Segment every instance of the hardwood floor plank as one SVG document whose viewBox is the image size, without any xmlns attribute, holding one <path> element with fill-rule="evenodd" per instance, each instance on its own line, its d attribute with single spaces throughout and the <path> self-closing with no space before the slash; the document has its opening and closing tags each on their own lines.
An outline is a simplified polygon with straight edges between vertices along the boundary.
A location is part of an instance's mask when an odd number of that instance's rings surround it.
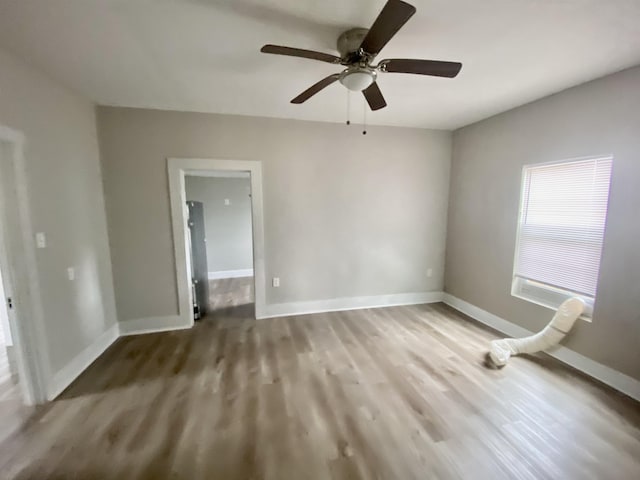
<svg viewBox="0 0 640 480">
<path fill-rule="evenodd" d="M 640 477 L 640 405 L 545 356 L 517 357 L 503 370 L 487 369 L 482 362 L 494 333 L 442 304 L 316 314 L 254 321 L 247 312 L 247 281 L 214 281 L 225 293 L 224 307 L 197 323 L 192 330 L 121 338 L 56 400 L 37 411 L 0 445 L 0 479 L 183 479 L 187 480 L 244 479 L 422 479 L 427 478 L 558 479 L 627 479 Z"/>
</svg>

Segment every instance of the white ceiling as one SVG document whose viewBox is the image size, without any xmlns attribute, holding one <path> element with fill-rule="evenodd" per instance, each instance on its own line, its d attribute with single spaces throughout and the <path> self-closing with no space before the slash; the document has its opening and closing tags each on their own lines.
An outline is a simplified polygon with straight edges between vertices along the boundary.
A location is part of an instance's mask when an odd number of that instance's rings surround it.
<svg viewBox="0 0 640 480">
<path fill-rule="evenodd" d="M 314 61 L 258 53 L 263 44 L 272 43 L 335 53 L 335 41 L 342 31 L 355 26 L 369 27 L 385 2 L 381 0 L 0 0 L 0 45 L 99 104 L 344 122 L 348 93 L 339 83 L 331 86 L 303 105 L 291 105 L 289 100 L 320 79 L 340 69 L 336 66 Z M 419 11 L 381 52 L 379 59 L 399 57 L 461 61 L 464 67 L 456 80 L 399 74 L 381 74 L 378 82 L 390 106 L 367 115 L 368 123 L 453 129 L 597 77 L 640 64 L 640 0 L 409 0 Z M 364 101 L 359 94 L 352 94 L 352 121 L 362 122 Z"/>
</svg>

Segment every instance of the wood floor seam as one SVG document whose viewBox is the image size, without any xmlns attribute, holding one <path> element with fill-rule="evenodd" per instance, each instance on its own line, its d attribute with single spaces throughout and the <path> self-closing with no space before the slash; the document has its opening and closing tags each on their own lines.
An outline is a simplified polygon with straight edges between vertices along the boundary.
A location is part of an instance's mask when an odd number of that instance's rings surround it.
<svg viewBox="0 0 640 480">
<path fill-rule="evenodd" d="M 251 279 L 212 280 L 210 312 L 191 329 L 118 338 L 57 400 L 21 416 L 20 428 L 0 443 L 0 478 L 10 480 L 165 480 L 220 480 L 485 479 L 640 479 L 640 404 L 545 356 L 517 356 L 502 370 L 489 369 L 483 364 L 489 343 L 497 334 L 444 304 L 390 307 L 254 320 Z"/>
</svg>

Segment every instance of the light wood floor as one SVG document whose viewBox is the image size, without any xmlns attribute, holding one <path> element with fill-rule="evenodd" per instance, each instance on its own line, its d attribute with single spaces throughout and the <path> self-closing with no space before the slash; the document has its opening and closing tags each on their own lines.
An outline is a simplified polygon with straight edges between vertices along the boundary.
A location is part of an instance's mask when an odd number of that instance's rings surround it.
<svg viewBox="0 0 640 480">
<path fill-rule="evenodd" d="M 244 306 L 244 309 L 237 309 L 234 313 L 241 312 L 250 316 L 254 315 L 249 311 L 254 302 L 254 295 L 253 291 L 254 285 L 254 277 L 241 277 L 239 278 L 234 278 L 211 280 L 209 282 L 209 310 L 212 312 L 217 312 Z"/>
<path fill-rule="evenodd" d="M 495 335 L 441 304 L 308 315 L 257 321 L 234 314 L 206 318 L 190 330 L 121 338 L 56 401 L 37 412 L 20 432 L 0 445 L 0 479 L 204 479 L 450 479 L 640 479 L 640 404 L 590 381 L 546 357 L 515 358 L 502 370 L 489 370 L 482 365 L 488 342 Z"/>
<path fill-rule="evenodd" d="M 0 338 L 0 442 L 18 429 L 25 418 L 29 416 L 31 410 L 23 406 L 22 395 L 20 390 L 17 376 L 12 371 L 5 344 L 4 343 L 4 338 Z"/>
</svg>

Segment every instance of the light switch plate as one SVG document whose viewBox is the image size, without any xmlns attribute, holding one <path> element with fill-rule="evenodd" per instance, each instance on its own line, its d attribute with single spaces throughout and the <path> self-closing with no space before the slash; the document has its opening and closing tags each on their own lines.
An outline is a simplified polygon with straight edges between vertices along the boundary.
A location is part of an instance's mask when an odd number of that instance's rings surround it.
<svg viewBox="0 0 640 480">
<path fill-rule="evenodd" d="M 71 281 L 75 280 L 75 269 L 72 267 L 68 267 L 67 270 L 67 275 L 69 280 Z"/>
<path fill-rule="evenodd" d="M 280 286 L 280 281 L 279 277 L 273 277 L 272 282 L 273 287 L 277 287 L 276 288 Z"/>
<path fill-rule="evenodd" d="M 46 247 L 46 237 L 44 233 L 43 232 L 40 232 L 36 233 L 36 247 L 42 249 Z"/>
<path fill-rule="evenodd" d="M 226 199 L 228 198 L 224 199 L 224 205 L 226 206 L 230 205 L 230 199 Z"/>
</svg>

